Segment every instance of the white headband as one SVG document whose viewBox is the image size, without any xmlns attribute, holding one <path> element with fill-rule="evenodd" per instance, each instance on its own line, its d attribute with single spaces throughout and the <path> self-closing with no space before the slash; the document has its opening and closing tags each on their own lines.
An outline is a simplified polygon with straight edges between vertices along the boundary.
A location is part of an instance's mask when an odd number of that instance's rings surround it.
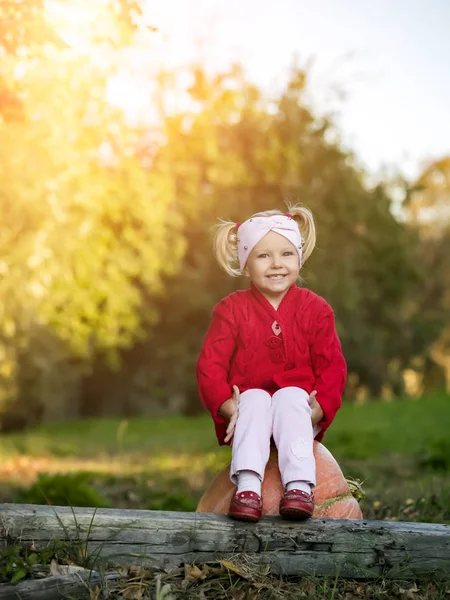
<svg viewBox="0 0 450 600">
<path fill-rule="evenodd" d="M 273 231 L 283 236 L 291 242 L 295 247 L 299 255 L 300 263 L 300 268 L 302 265 L 302 238 L 296 221 L 289 215 L 276 215 L 265 217 L 253 217 L 249 219 L 241 224 L 237 224 L 238 232 L 238 253 L 240 266 L 241 270 L 245 267 L 249 254 L 259 241 L 269 232 Z"/>
</svg>

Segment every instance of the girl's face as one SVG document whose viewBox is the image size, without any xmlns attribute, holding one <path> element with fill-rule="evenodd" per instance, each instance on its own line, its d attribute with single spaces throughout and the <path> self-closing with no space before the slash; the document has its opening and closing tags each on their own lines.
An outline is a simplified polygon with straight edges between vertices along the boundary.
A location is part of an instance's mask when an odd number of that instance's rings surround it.
<svg viewBox="0 0 450 600">
<path fill-rule="evenodd" d="M 292 243 L 283 236 L 270 230 L 251 251 L 243 272 L 274 307 L 277 308 L 290 287 L 297 279 L 300 270 L 299 257 L 297 250 Z"/>
</svg>

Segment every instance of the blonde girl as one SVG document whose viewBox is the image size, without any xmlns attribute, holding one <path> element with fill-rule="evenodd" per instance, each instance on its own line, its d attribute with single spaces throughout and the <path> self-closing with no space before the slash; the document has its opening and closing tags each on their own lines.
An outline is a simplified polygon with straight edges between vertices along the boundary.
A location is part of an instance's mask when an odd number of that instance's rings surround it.
<svg viewBox="0 0 450 600">
<path fill-rule="evenodd" d="M 221 267 L 231 276 L 245 275 L 250 281 L 250 288 L 232 293 L 217 304 L 197 364 L 197 375 L 200 397 L 212 416 L 220 445 L 232 443 L 232 458 L 230 476 L 237 489 L 229 509 L 229 517 L 256 522 L 262 515 L 261 486 L 272 443 L 277 446 L 280 473 L 285 492 L 280 504 L 280 516 L 291 519 L 303 519 L 311 516 L 314 508 L 315 464 L 313 453 L 313 439 L 321 441 L 341 404 L 346 377 L 346 365 L 335 327 L 333 310 L 325 300 L 297 283 L 301 269 L 315 247 L 316 233 L 313 216 L 309 210 L 300 206 L 293 206 L 286 215 L 276 210 L 257 213 L 242 223 L 222 221 L 217 230 L 214 245 L 216 257 Z"/>
</svg>

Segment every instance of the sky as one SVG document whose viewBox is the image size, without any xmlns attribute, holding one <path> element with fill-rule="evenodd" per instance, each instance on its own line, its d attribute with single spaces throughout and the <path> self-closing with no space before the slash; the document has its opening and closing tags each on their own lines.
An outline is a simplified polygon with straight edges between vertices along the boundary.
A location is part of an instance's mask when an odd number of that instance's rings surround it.
<svg viewBox="0 0 450 600">
<path fill-rule="evenodd" d="M 339 128 L 343 145 L 355 153 L 357 161 L 374 177 L 400 172 L 410 178 L 416 177 L 427 162 L 450 153 L 450 0 L 165 0 L 158 3 L 149 0 L 147 18 L 158 30 L 153 40 L 154 50 L 160 51 L 165 65 L 180 65 L 198 57 L 218 71 L 237 61 L 243 65 L 249 78 L 268 91 L 281 89 L 295 58 L 300 66 L 310 63 L 310 96 L 313 107 L 320 113 L 332 113 Z"/>
</svg>

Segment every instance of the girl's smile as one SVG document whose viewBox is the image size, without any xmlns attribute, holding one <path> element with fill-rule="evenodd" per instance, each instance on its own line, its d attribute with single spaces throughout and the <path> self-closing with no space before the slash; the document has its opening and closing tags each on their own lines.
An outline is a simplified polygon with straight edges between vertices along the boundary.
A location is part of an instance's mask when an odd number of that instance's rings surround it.
<svg viewBox="0 0 450 600">
<path fill-rule="evenodd" d="M 255 286 L 276 309 L 290 287 L 297 280 L 300 268 L 298 253 L 295 247 L 283 236 L 271 230 L 253 249 L 247 261 L 244 272 L 250 279 Z"/>
</svg>

